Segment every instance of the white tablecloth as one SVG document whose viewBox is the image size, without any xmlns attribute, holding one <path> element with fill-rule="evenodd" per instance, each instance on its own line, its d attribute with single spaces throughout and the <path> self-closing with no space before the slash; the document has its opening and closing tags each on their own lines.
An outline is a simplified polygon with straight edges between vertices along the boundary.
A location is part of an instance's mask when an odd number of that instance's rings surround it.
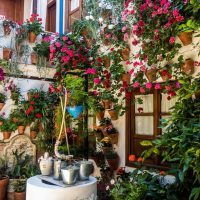
<svg viewBox="0 0 200 200">
<path fill-rule="evenodd" d="M 65 188 L 53 185 L 46 184 L 41 181 L 38 176 L 35 176 L 28 179 L 27 182 L 26 196 L 26 200 L 96 200 L 97 198 L 97 182 L 96 178 L 92 177 L 90 177 L 90 181 L 84 184 L 75 186 L 67 187 Z"/>
</svg>

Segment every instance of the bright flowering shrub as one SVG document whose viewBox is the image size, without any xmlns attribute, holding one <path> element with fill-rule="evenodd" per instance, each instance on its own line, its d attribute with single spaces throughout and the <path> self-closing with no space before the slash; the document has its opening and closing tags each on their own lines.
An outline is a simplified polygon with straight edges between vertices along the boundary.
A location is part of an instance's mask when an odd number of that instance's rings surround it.
<svg viewBox="0 0 200 200">
<path fill-rule="evenodd" d="M 85 67 L 89 67 L 88 52 L 88 50 L 81 41 L 76 38 L 72 38 L 74 37 L 67 35 L 63 35 L 65 36 L 58 36 L 54 38 L 50 46 L 50 58 L 51 64 L 55 64 L 57 67 L 57 72 L 56 76 L 62 76 L 67 71 L 79 69 L 82 70 L 87 68 Z"/>
</svg>

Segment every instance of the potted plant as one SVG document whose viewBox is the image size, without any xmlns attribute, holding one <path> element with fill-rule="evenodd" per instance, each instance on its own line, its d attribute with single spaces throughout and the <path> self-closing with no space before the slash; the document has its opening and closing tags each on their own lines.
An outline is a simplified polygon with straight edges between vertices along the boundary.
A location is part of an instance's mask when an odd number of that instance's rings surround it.
<svg viewBox="0 0 200 200">
<path fill-rule="evenodd" d="M 17 127 L 16 124 L 15 124 L 9 119 L 5 119 L 3 124 L 2 125 L 1 127 L 0 125 L 0 129 L 2 133 L 3 131 L 3 136 L 4 140 L 9 139 L 12 131 L 15 131 Z"/>
<path fill-rule="evenodd" d="M 122 49 L 121 52 L 122 59 L 125 61 L 129 60 L 130 56 L 130 48 L 128 47 L 126 47 Z"/>
<path fill-rule="evenodd" d="M 38 14 L 32 14 L 29 20 L 26 21 L 26 28 L 29 35 L 28 34 L 29 38 L 29 42 L 32 43 L 34 43 L 36 39 L 36 38 L 42 31 L 42 21 L 41 23 L 42 19 L 40 18 L 38 18 Z"/>
<path fill-rule="evenodd" d="M 25 200 L 26 198 L 26 180 L 21 179 L 17 179 L 14 183 L 14 199 L 17 200 Z"/>
<path fill-rule="evenodd" d="M 4 35 L 9 35 L 11 31 L 11 28 L 10 27 L 14 28 L 15 26 L 16 28 L 16 25 L 13 21 L 6 19 L 3 21 Z"/>
<path fill-rule="evenodd" d="M 13 101 L 15 101 L 15 104 L 18 104 L 19 99 L 20 95 L 20 88 L 19 88 L 14 84 L 13 83 L 12 81 L 8 87 L 8 91 L 9 89 L 11 93 L 11 96 L 10 96 Z"/>
<path fill-rule="evenodd" d="M 30 137 L 32 140 L 35 139 L 39 131 L 39 128 L 40 124 L 36 121 L 31 125 L 30 130 Z"/>
<path fill-rule="evenodd" d="M 110 60 L 109 56 L 104 55 L 102 58 L 103 64 L 105 68 L 109 68 L 111 63 L 111 58 Z"/>
<path fill-rule="evenodd" d="M 127 82 L 125 83 L 130 84 L 131 75 L 127 72 L 127 73 L 122 74 L 121 80 L 124 82 Z"/>
<path fill-rule="evenodd" d="M 38 61 L 38 55 L 34 52 L 32 52 L 31 55 L 31 62 L 33 65 L 37 65 Z"/>
<path fill-rule="evenodd" d="M 21 116 L 17 122 L 16 125 L 17 123 L 18 129 L 17 127 L 18 131 L 19 136 L 20 135 L 24 134 L 25 129 L 26 129 L 27 122 L 27 118 L 23 113 L 24 116 L 21 115 Z"/>
<path fill-rule="evenodd" d="M 12 52 L 10 48 L 3 48 L 3 59 L 5 60 L 9 60 L 11 58 L 11 54 Z"/>
<path fill-rule="evenodd" d="M 17 108 L 18 109 L 11 110 L 10 117 L 11 121 L 15 123 L 16 124 L 19 120 L 21 116 L 23 111 L 21 109 Z"/>
<path fill-rule="evenodd" d="M 0 200 L 5 200 L 6 196 L 7 188 L 9 180 L 9 176 L 8 178 L 6 171 L 7 172 L 8 169 L 7 168 L 6 160 L 4 158 L 0 157 Z"/>
<path fill-rule="evenodd" d="M 195 69 L 194 68 L 194 60 L 190 58 L 188 58 L 188 60 L 187 58 L 181 68 L 182 71 L 187 75 L 192 75 L 193 74 Z"/>
<path fill-rule="evenodd" d="M 0 117 L 0 126 L 3 125 L 5 119 L 1 114 Z"/>
<path fill-rule="evenodd" d="M 105 154 L 105 157 L 109 165 L 113 170 L 117 170 L 119 165 L 119 157 L 117 153 L 113 150 L 109 151 Z"/>
<path fill-rule="evenodd" d="M 0 109 L 1 111 L 3 107 L 4 107 L 6 99 L 6 96 L 2 93 L 0 93 Z"/>
<path fill-rule="evenodd" d="M 150 68 L 152 69 L 146 69 L 145 74 L 149 82 L 153 82 L 156 81 L 157 77 L 157 71 L 159 71 L 155 68 Z"/>
<path fill-rule="evenodd" d="M 107 125 L 103 130 L 103 133 L 105 137 L 109 137 L 111 139 L 111 143 L 113 144 L 117 144 L 118 142 L 118 130 L 117 132 L 116 127 L 115 129 L 111 123 L 108 127 Z"/>
<path fill-rule="evenodd" d="M 112 103 L 113 98 L 113 94 L 109 91 L 105 91 L 101 94 L 101 98 L 105 109 L 110 109 L 112 105 L 113 101 Z"/>
<path fill-rule="evenodd" d="M 104 153 L 106 153 L 112 150 L 112 146 L 111 139 L 108 137 L 104 137 L 100 142 L 101 145 Z"/>
</svg>

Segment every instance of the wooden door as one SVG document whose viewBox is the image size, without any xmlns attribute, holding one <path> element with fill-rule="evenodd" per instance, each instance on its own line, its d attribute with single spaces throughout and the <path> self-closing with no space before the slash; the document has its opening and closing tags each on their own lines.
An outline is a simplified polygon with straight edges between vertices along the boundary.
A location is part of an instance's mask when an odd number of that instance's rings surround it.
<svg viewBox="0 0 200 200">
<path fill-rule="evenodd" d="M 0 15 L 3 15 L 7 18 L 5 19 L 9 19 L 15 21 L 23 21 L 24 9 L 24 0 L 0 0 Z"/>
<path fill-rule="evenodd" d="M 71 31 L 71 25 L 72 25 L 74 21 L 81 19 L 82 5 L 82 0 L 65 0 L 65 7 L 66 5 L 65 14 L 65 23 L 66 21 L 65 27 L 65 31 L 67 32 Z"/>
<path fill-rule="evenodd" d="M 52 32 L 56 32 L 56 1 L 52 1 L 48 4 L 47 13 L 47 25 L 46 27 L 47 31 Z"/>
</svg>

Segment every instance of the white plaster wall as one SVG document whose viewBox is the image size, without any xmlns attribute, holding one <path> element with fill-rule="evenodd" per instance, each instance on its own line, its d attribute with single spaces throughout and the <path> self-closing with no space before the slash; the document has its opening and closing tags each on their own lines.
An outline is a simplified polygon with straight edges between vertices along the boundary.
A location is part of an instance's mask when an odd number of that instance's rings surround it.
<svg viewBox="0 0 200 200">
<path fill-rule="evenodd" d="M 24 0 L 24 20 L 29 19 L 31 14 L 32 14 L 32 10 L 33 2 L 32 0 Z"/>
</svg>

